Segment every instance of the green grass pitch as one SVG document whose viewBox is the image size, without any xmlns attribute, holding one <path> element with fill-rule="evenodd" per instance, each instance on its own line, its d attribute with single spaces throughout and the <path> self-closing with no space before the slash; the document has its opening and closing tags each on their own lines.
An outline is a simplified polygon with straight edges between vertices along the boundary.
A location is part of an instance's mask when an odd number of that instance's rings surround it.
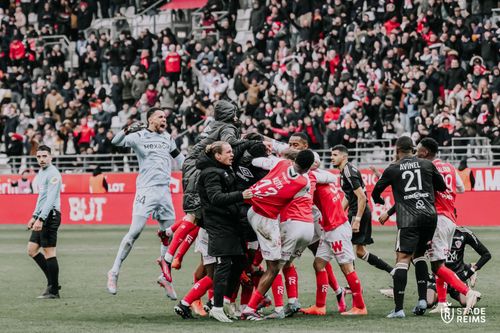
<svg viewBox="0 0 500 333">
<path fill-rule="evenodd" d="M 86 226 L 62 226 L 59 233 L 58 256 L 60 266 L 61 300 L 41 300 L 35 299 L 44 288 L 45 278 L 34 262 L 24 253 L 29 234 L 22 225 L 1 225 L 0 230 L 0 332 L 41 332 L 45 333 L 68 332 L 208 332 L 212 333 L 233 332 L 438 332 L 469 332 L 476 330 L 483 332 L 500 332 L 500 290 L 499 267 L 496 259 L 500 249 L 500 228 L 472 228 L 490 250 L 494 258 L 479 273 L 477 289 L 482 292 L 483 298 L 478 304 L 486 313 L 486 322 L 477 324 L 444 323 L 438 315 L 413 316 L 410 311 L 416 301 L 416 288 L 413 268 L 409 271 L 405 307 L 407 318 L 402 320 L 390 320 L 383 318 L 393 307 L 393 301 L 382 296 L 378 290 L 389 286 L 392 282 L 388 275 L 358 260 L 356 267 L 364 289 L 364 295 L 369 314 L 362 318 L 343 317 L 334 311 L 336 303 L 332 291 L 328 297 L 328 313 L 326 317 L 309 317 L 298 315 L 292 318 L 278 321 L 246 322 L 241 321 L 230 324 L 222 324 L 210 319 L 183 320 L 173 312 L 175 302 L 167 300 L 155 281 L 160 271 L 155 261 L 159 253 L 159 242 L 155 233 L 156 228 L 149 227 L 144 231 L 122 268 L 116 296 L 109 295 L 105 288 L 107 271 L 111 266 L 121 239 L 128 227 Z M 296 264 L 298 268 L 300 300 L 303 306 L 313 304 L 315 295 L 315 279 L 312 267 L 312 256 L 307 252 Z M 368 248 L 373 252 L 393 264 L 395 256 L 393 250 L 395 230 L 391 228 L 374 228 L 375 244 Z M 182 270 L 173 272 L 177 293 L 181 298 L 192 285 L 192 273 L 200 258 L 191 249 L 183 263 Z M 347 285 L 337 265 L 333 267 L 341 285 Z M 470 248 L 466 260 L 476 260 L 477 256 Z M 348 296 L 347 301 L 349 306 L 352 299 Z"/>
</svg>

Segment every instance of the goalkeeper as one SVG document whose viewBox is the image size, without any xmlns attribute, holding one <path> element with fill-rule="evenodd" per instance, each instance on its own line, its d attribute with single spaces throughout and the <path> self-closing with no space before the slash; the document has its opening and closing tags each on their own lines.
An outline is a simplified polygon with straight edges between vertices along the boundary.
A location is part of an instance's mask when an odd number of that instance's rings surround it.
<svg viewBox="0 0 500 333">
<path fill-rule="evenodd" d="M 166 131 L 167 124 L 165 113 L 161 108 L 152 108 L 147 113 L 147 129 L 141 122 L 136 122 L 117 133 L 111 142 L 115 145 L 132 148 L 137 156 L 139 164 L 139 174 L 136 181 L 136 193 L 133 206 L 132 223 L 128 232 L 122 240 L 112 268 L 108 273 L 107 289 L 113 295 L 117 293 L 117 284 L 120 267 L 132 248 L 135 241 L 140 235 L 148 219 L 152 215 L 153 219 L 158 221 L 160 230 L 164 231 L 173 224 L 175 217 L 174 209 L 169 185 L 171 180 L 172 160 L 176 161 L 180 168 L 185 159 L 178 149 L 174 140 Z M 160 284 L 165 287 L 168 297 L 176 300 L 176 295 L 171 283 L 160 274 Z M 161 258 L 165 255 L 168 245 L 161 243 Z"/>
</svg>

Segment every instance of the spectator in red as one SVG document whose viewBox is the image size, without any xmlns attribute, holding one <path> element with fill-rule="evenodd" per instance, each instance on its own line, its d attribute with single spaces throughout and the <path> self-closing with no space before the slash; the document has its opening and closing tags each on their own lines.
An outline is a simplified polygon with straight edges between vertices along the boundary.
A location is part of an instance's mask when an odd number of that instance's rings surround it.
<svg viewBox="0 0 500 333">
<path fill-rule="evenodd" d="M 89 148 L 93 137 L 95 136 L 95 132 L 93 128 L 89 127 L 87 122 L 87 118 L 84 118 L 80 119 L 80 125 L 76 127 L 75 131 L 74 132 L 74 137 L 77 139 L 79 151 L 84 153 L 86 149 Z"/>
<path fill-rule="evenodd" d="M 335 106 L 334 105 L 333 101 L 328 101 L 328 106 L 325 111 L 324 117 L 323 119 L 325 124 L 329 124 L 332 121 L 337 121 L 340 117 L 340 108 L 339 108 Z"/>
<path fill-rule="evenodd" d="M 176 52 L 176 46 L 172 44 L 172 45 L 169 46 L 169 52 L 166 57 L 165 62 L 165 69 L 167 76 L 170 80 L 172 82 L 175 84 L 179 79 L 181 70 L 181 59 L 180 55 Z"/>
<path fill-rule="evenodd" d="M 19 38 L 16 38 L 11 42 L 9 52 L 9 57 L 11 61 L 14 66 L 20 66 L 22 61 L 25 57 L 26 50 L 23 43 Z"/>
<path fill-rule="evenodd" d="M 384 23 L 384 25 L 386 29 L 387 35 L 390 35 L 393 30 L 400 27 L 400 24 L 397 19 L 397 16 L 393 16 L 391 19 Z"/>
<path fill-rule="evenodd" d="M 147 100 L 147 104 L 151 107 L 153 107 L 157 101 L 158 97 L 158 93 L 153 84 L 149 84 L 147 89 L 145 93 L 146 95 Z"/>
</svg>

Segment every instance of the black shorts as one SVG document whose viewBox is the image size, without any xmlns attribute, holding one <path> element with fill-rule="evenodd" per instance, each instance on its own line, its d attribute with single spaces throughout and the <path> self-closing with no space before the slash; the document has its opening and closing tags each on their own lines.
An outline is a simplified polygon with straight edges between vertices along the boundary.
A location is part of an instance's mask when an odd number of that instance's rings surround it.
<svg viewBox="0 0 500 333">
<path fill-rule="evenodd" d="M 436 228 L 436 224 L 430 224 L 426 225 L 417 227 L 409 227 L 398 229 L 397 237 L 396 242 L 396 251 L 408 254 L 415 254 L 416 258 L 424 255 L 426 251 L 430 249 L 432 239 Z"/>
<path fill-rule="evenodd" d="M 374 243 L 372 236 L 372 221 L 371 212 L 369 209 L 365 209 L 365 211 L 361 219 L 360 224 L 359 232 L 356 233 L 352 232 L 352 244 L 357 245 L 368 245 Z M 349 214 L 349 222 L 352 223 L 353 215 Z"/>
<path fill-rule="evenodd" d="M 57 234 L 61 221 L 61 216 L 60 211 L 52 210 L 47 217 L 46 221 L 43 224 L 42 231 L 32 231 L 29 241 L 37 244 L 44 248 L 56 247 L 57 241 Z"/>
</svg>

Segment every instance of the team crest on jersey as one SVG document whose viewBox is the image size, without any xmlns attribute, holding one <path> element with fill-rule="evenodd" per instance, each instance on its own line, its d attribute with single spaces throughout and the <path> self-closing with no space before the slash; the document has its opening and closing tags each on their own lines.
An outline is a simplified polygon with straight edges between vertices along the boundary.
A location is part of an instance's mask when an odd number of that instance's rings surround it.
<svg viewBox="0 0 500 333">
<path fill-rule="evenodd" d="M 57 184 L 59 180 L 59 179 L 55 176 L 51 178 L 50 181 L 51 184 Z"/>
<path fill-rule="evenodd" d="M 462 241 L 458 240 L 455 241 L 455 246 L 456 248 L 460 248 L 462 244 Z"/>
</svg>

